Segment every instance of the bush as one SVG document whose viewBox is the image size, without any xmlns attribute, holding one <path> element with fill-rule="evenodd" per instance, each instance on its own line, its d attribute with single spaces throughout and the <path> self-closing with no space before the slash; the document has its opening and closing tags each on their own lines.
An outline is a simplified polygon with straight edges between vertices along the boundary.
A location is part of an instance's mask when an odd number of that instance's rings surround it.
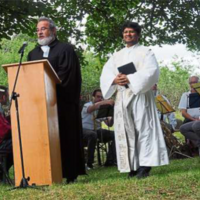
<svg viewBox="0 0 200 200">
<path fill-rule="evenodd" d="M 12 38 L 12 40 L 4 39 L 0 42 L 1 49 L 0 50 L 0 85 L 4 85 L 7 86 L 8 84 L 7 75 L 5 71 L 2 67 L 3 64 L 18 63 L 20 58 L 20 56 L 18 53 L 18 52 L 24 41 L 28 41 L 28 45 L 26 49 L 23 57 L 23 61 L 26 61 L 28 52 L 34 48 L 36 44 L 35 39 L 29 38 L 28 36 L 20 34 Z"/>
</svg>

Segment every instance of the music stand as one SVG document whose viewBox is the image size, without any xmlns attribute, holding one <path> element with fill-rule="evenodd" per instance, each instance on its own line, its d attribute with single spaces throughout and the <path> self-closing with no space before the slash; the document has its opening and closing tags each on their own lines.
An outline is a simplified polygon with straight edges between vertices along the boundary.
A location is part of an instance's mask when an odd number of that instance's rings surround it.
<svg viewBox="0 0 200 200">
<path fill-rule="evenodd" d="M 98 119 L 107 119 L 109 117 L 113 117 L 114 113 L 114 107 L 108 104 L 104 105 L 101 105 L 98 110 L 97 117 L 96 115 L 95 120 Z M 99 142 L 97 142 L 97 146 L 98 160 L 99 165 L 101 166 L 101 159 L 100 155 Z M 101 131 L 101 142 L 103 142 L 103 137 L 102 128 Z M 106 151 L 107 154 L 107 148 L 105 146 L 104 150 Z M 103 159 L 104 161 L 104 156 Z"/>
<path fill-rule="evenodd" d="M 200 93 L 200 83 L 195 83 L 190 86 L 193 88 L 199 95 Z"/>
<path fill-rule="evenodd" d="M 104 105 L 102 105 L 99 107 L 97 115 L 95 119 L 105 118 L 112 117 L 113 117 L 114 113 L 114 109 L 113 106 L 112 106 L 108 104 Z"/>
<path fill-rule="evenodd" d="M 161 120 L 163 120 L 163 115 L 166 114 L 173 112 L 175 112 L 175 111 L 169 103 L 164 99 L 162 95 L 157 95 L 155 99 L 156 106 L 161 113 Z"/>
<path fill-rule="evenodd" d="M 163 121 L 163 115 L 166 114 L 173 112 L 175 112 L 175 111 L 169 103 L 164 99 L 162 95 L 157 95 L 156 98 L 156 105 L 158 109 L 161 113 L 161 126 L 164 134 L 166 145 L 170 150 L 169 151 L 169 157 L 172 157 L 174 153 L 175 154 L 176 154 L 187 157 L 187 158 L 191 158 L 191 157 L 187 155 L 182 153 L 180 149 L 181 146 L 176 138 L 166 126 Z"/>
</svg>

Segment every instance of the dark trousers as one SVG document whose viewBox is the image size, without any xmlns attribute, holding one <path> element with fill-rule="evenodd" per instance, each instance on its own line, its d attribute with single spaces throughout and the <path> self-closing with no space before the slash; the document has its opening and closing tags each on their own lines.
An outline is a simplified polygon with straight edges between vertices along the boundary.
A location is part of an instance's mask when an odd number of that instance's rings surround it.
<svg viewBox="0 0 200 200">
<path fill-rule="evenodd" d="M 0 151 L 3 150 L 5 150 L 9 152 L 7 156 L 6 162 L 7 161 L 6 165 L 6 169 L 8 172 L 10 168 L 13 164 L 13 160 L 12 145 L 12 140 L 10 139 L 6 139 L 8 140 L 3 140 L 1 144 L 0 145 Z M 1 171 L 0 172 L 0 179 L 2 179 L 2 175 L 3 175 Z"/>
<path fill-rule="evenodd" d="M 180 130 L 180 131 L 186 138 L 195 142 L 197 147 L 199 147 L 200 149 L 200 121 L 191 121 L 193 122 L 189 122 L 185 124 L 181 125 Z"/>
<path fill-rule="evenodd" d="M 94 156 L 97 139 L 101 142 L 108 143 L 106 142 L 110 142 L 107 159 L 107 162 L 116 162 L 116 151 L 114 137 L 114 131 L 106 130 L 107 129 L 102 129 L 95 131 L 93 130 L 83 129 L 83 139 L 84 143 L 88 148 L 88 155 L 87 162 L 88 164 L 92 164 L 94 161 Z"/>
<path fill-rule="evenodd" d="M 83 138 L 84 146 L 87 146 L 88 150 L 87 155 L 87 164 L 92 164 L 94 161 L 94 156 L 95 150 L 97 139 L 97 135 L 96 131 L 85 129 L 83 129 Z"/>
</svg>

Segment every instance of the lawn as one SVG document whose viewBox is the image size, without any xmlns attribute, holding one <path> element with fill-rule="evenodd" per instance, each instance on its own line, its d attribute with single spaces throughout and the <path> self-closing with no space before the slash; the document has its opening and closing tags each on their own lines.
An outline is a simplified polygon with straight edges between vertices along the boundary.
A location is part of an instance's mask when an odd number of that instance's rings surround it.
<svg viewBox="0 0 200 200">
<path fill-rule="evenodd" d="M 79 177 L 77 183 L 66 185 L 64 179 L 62 184 L 57 184 L 47 187 L 39 187 L 39 189 L 18 189 L 9 191 L 10 186 L 0 185 L 0 199 L 23 199 L 21 200 L 32 199 L 56 199 L 61 200 L 65 199 L 98 200 L 108 199 L 111 200 L 118 199 L 122 200 L 131 199 L 168 199 L 175 199 L 190 200 L 200 199 L 200 157 L 189 159 L 172 160 L 168 166 L 156 167 L 151 171 L 151 176 L 145 179 L 139 180 L 135 178 L 128 179 L 126 173 L 120 174 L 116 167 L 100 167 L 96 166 L 94 170 L 88 171 L 88 175 Z"/>
</svg>

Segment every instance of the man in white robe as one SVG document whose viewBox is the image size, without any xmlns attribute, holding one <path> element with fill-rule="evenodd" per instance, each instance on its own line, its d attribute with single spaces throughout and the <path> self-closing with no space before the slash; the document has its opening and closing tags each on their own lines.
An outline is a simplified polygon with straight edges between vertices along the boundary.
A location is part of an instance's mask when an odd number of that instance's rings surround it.
<svg viewBox="0 0 200 200">
<path fill-rule="evenodd" d="M 141 46 L 138 43 L 140 36 L 141 28 L 137 23 L 131 22 L 126 22 L 122 28 L 123 39 L 126 44 L 126 47 L 115 53 L 111 57 L 107 62 L 104 67 L 100 78 L 101 88 L 104 98 L 108 99 L 115 94 L 116 95 L 115 106 L 114 124 L 117 153 L 118 169 L 122 172 L 129 172 L 129 177 L 137 176 L 137 178 L 144 178 L 148 176 L 152 166 L 156 166 L 165 165 L 169 163 L 167 151 L 154 100 L 153 92 L 151 91 L 151 87 L 158 81 L 159 73 L 158 65 L 153 53 L 147 47 Z M 119 67 L 129 63 L 133 63 L 137 71 L 135 73 L 126 75 L 118 72 L 118 67 Z"/>
</svg>

